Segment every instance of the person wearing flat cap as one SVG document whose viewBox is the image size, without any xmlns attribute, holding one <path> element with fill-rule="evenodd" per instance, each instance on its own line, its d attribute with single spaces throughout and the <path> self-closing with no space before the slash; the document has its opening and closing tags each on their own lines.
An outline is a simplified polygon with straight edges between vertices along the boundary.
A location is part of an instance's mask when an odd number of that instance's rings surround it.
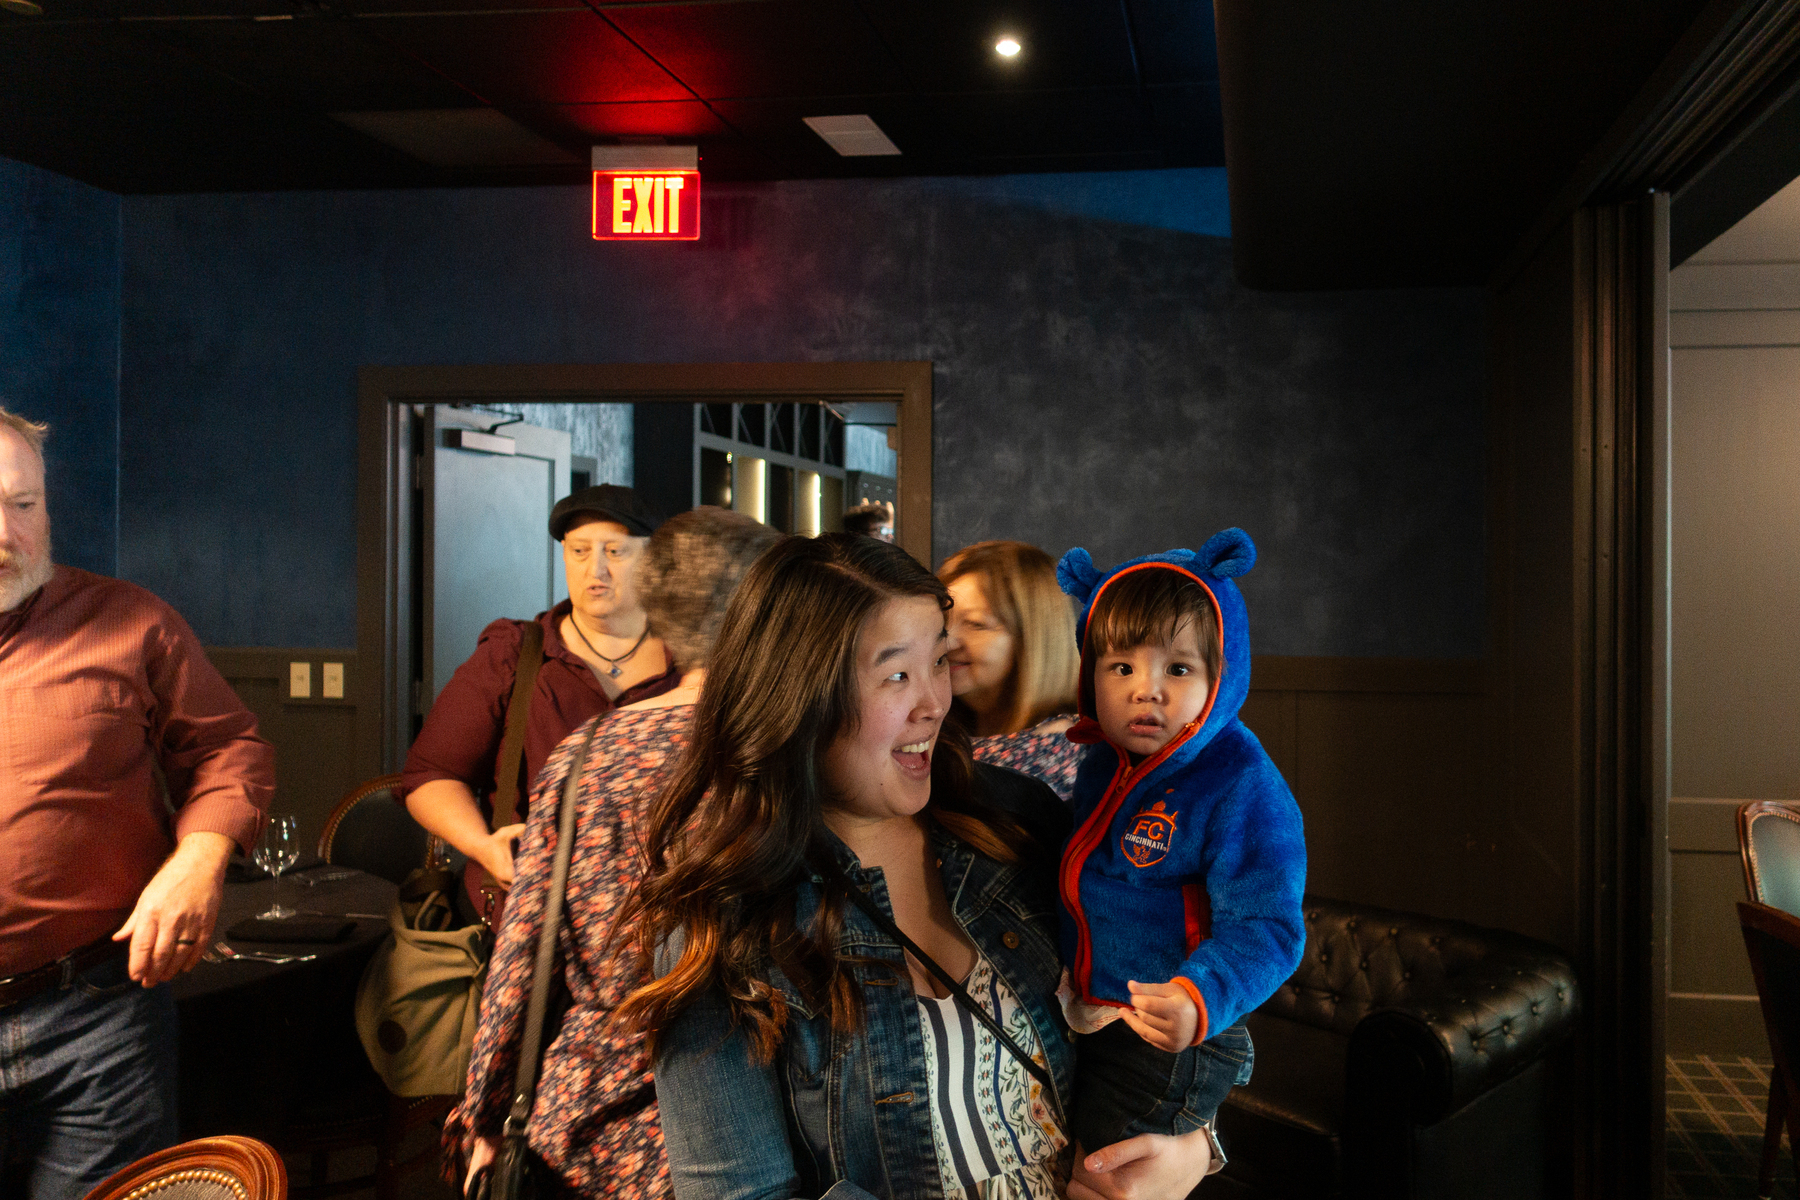
<svg viewBox="0 0 1800 1200">
<path fill-rule="evenodd" d="M 485 627 L 472 656 L 457 669 L 436 700 L 408 754 L 399 793 L 416 821 L 468 857 L 465 885 L 476 912 L 497 926 L 500 903 L 513 878 L 513 842 L 523 831 L 531 780 L 562 737 L 589 719 L 622 704 L 657 696 L 675 686 L 681 673 L 650 629 L 633 577 L 649 536 L 664 520 L 631 488 L 608 484 L 579 490 L 554 505 L 548 531 L 562 546 L 569 598 L 530 621 L 500 619 Z M 518 699 L 528 705 L 521 715 L 511 712 Z"/>
</svg>

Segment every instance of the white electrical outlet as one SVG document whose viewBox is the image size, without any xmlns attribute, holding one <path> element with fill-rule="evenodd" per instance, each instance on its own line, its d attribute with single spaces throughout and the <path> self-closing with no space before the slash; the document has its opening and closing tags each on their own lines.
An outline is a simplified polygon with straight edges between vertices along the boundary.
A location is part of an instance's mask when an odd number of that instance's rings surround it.
<svg viewBox="0 0 1800 1200">
<path fill-rule="evenodd" d="M 322 696 L 327 699 L 344 699 L 344 664 L 340 662 L 325 662 L 322 666 Z"/>
<path fill-rule="evenodd" d="M 311 662 L 290 662 L 290 679 L 289 694 L 290 698 L 311 698 Z"/>
</svg>

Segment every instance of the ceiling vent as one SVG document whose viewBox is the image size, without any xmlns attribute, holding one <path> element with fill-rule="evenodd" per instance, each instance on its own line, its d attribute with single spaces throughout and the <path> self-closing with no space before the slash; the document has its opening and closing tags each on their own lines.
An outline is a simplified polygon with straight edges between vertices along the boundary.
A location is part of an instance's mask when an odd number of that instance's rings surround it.
<svg viewBox="0 0 1800 1200">
<path fill-rule="evenodd" d="M 579 163 L 580 158 L 491 108 L 452 109 L 333 113 L 335 120 L 423 162 L 440 167 L 526 167 Z"/>
<path fill-rule="evenodd" d="M 803 117 L 804 122 L 841 156 L 850 157 L 900 155 L 901 151 L 867 114 Z"/>
</svg>

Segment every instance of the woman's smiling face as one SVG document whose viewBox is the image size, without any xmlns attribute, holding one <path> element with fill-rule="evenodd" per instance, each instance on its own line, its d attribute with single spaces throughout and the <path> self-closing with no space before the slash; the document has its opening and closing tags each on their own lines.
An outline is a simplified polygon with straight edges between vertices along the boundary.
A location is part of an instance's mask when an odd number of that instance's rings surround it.
<svg viewBox="0 0 1800 1200">
<path fill-rule="evenodd" d="M 951 698 L 949 674 L 945 656 L 945 619 L 935 597 L 893 598 L 866 618 L 856 640 L 855 663 L 860 717 L 855 727 L 842 731 L 824 753 L 820 769 L 829 794 L 828 814 L 860 822 L 915 815 L 929 801 L 931 755 Z"/>
</svg>

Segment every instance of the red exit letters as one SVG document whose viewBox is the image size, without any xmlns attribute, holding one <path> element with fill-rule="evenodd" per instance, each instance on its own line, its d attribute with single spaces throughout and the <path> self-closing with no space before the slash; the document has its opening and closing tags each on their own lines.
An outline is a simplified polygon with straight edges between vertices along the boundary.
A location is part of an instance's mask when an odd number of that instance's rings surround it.
<svg viewBox="0 0 1800 1200">
<path fill-rule="evenodd" d="M 697 240 L 700 235 L 700 179 L 698 171 L 598 171 L 594 171 L 593 238 L 600 240 Z"/>
</svg>

